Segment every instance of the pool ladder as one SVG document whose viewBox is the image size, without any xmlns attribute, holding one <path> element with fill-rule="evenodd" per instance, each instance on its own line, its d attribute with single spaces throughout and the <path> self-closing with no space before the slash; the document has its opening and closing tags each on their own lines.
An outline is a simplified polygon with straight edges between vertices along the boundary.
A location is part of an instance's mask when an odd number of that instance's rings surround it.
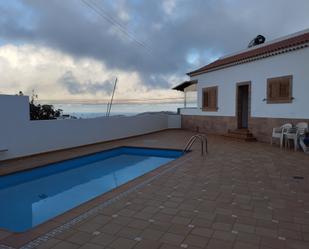
<svg viewBox="0 0 309 249">
<path fill-rule="evenodd" d="M 204 155 L 204 147 L 205 149 L 205 153 L 208 153 L 208 144 L 206 135 L 202 134 L 195 134 L 197 135 L 193 135 L 188 141 L 186 145 L 183 150 L 183 154 L 184 153 L 188 152 L 197 139 L 201 142 L 201 155 Z"/>
</svg>

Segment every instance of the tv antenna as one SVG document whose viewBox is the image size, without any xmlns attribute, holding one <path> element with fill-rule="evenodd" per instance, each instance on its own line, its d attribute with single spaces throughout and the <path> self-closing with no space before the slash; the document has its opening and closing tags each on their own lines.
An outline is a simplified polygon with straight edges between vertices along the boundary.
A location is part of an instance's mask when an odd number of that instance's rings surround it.
<svg viewBox="0 0 309 249">
<path fill-rule="evenodd" d="M 106 116 L 109 117 L 110 115 L 111 110 L 113 102 L 115 92 L 118 79 L 117 76 L 114 83 L 113 93 L 112 91 L 111 101 L 108 103 L 107 104 L 107 109 Z"/>
</svg>

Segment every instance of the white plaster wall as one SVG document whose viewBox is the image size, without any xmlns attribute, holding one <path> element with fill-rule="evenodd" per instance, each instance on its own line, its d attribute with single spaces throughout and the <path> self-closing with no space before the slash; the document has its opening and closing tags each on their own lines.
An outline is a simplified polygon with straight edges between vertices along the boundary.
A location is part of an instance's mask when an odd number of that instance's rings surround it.
<svg viewBox="0 0 309 249">
<path fill-rule="evenodd" d="M 181 128 L 181 115 L 176 115 L 177 114 L 173 115 L 168 115 L 168 128 L 171 129 L 176 129 Z"/>
<path fill-rule="evenodd" d="M 236 83 L 251 80 L 251 117 L 258 117 L 291 118 L 309 118 L 309 47 L 292 52 L 267 58 L 252 62 L 230 67 L 223 69 L 192 77 L 191 80 L 198 80 L 198 109 L 192 110 L 182 110 L 182 115 L 194 115 L 235 116 Z M 268 104 L 262 100 L 266 98 L 267 78 L 276 77 L 285 75 L 293 75 L 293 92 L 292 96 L 295 98 L 292 103 L 284 104 Z M 217 112 L 204 112 L 201 110 L 202 102 L 202 88 L 218 85 L 218 106 L 219 108 Z"/>
<path fill-rule="evenodd" d="M 26 122 L 28 121 L 30 117 L 29 110 L 29 98 L 30 97 L 26 96 L 4 95 L 0 94 L 0 112 L 1 116 L 0 117 L 1 123 L 6 122 L 10 120 L 11 125 L 13 123 Z"/>
<path fill-rule="evenodd" d="M 29 101 L 28 97 L 22 96 L 0 95 L 0 151 L 8 149 L 9 144 L 11 144 L 14 139 L 19 135 L 17 131 L 22 124 L 24 127 L 29 120 Z M 0 158 L 2 153 L 4 152 L 0 152 Z"/>
<path fill-rule="evenodd" d="M 180 128 L 180 115 L 156 114 L 148 114 L 130 117 L 106 117 L 90 119 L 64 120 L 53 120 L 29 121 L 29 106 L 27 97 L 7 96 L 0 95 L 0 115 L 1 119 L 0 126 L 0 148 L 9 150 L 5 152 L 0 152 L 0 160 L 23 156 L 78 146 L 139 135 L 171 128 Z"/>
</svg>

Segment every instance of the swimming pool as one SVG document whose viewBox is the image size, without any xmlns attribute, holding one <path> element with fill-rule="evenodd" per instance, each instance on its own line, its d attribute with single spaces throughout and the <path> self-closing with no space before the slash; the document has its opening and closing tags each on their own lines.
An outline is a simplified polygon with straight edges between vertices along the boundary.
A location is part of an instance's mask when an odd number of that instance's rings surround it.
<svg viewBox="0 0 309 249">
<path fill-rule="evenodd" d="M 31 170 L 0 177 L 0 227 L 15 232 L 23 232 L 40 224 L 77 206 L 144 174 L 153 170 L 181 156 L 183 151 L 176 150 L 154 149 L 131 147 L 121 147 L 52 164 Z"/>
</svg>

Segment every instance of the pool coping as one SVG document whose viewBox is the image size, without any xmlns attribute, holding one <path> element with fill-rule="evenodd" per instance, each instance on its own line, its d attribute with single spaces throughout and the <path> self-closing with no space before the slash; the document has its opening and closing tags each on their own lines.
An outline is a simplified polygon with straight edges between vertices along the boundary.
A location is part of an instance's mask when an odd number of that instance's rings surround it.
<svg viewBox="0 0 309 249">
<path fill-rule="evenodd" d="M 178 148 L 155 147 L 153 146 L 137 146 L 127 145 L 123 144 L 125 145 L 113 145 L 109 146 L 106 148 L 95 150 L 89 153 L 83 153 L 82 151 L 80 155 L 76 155 L 63 158 L 60 158 L 53 160 L 33 165 L 32 166 L 14 170 L 14 169 L 11 170 L 6 173 L 2 173 L 0 170 L 0 177 L 22 172 L 32 170 L 37 168 L 44 167 L 50 164 L 55 164 L 61 162 L 79 158 L 89 156 L 106 151 L 114 150 L 116 149 L 125 147 L 130 148 L 137 148 L 141 149 L 143 148 L 147 149 L 168 150 L 182 151 L 182 149 Z M 79 147 L 75 148 L 74 146 L 74 148 L 62 150 L 60 151 L 53 151 L 45 153 L 42 153 L 45 155 L 65 151 L 69 151 L 73 149 L 78 149 Z M 40 156 L 41 154 L 36 154 L 38 155 L 28 156 L 25 158 L 35 158 L 36 156 Z M 23 159 L 11 159 L 6 162 L 13 161 L 19 161 Z M 8 166 L 1 166 L 0 164 L 0 169 L 5 167 L 10 167 Z M 6 161 L 0 161 L 0 163 L 5 163 Z M 106 143 L 100 143 L 103 145 Z M 76 152 L 79 153 L 81 152 Z"/>
<path fill-rule="evenodd" d="M 37 157 L 45 156 L 47 157 L 55 153 L 61 153 L 66 152 L 75 151 L 82 154 L 80 156 L 89 154 L 87 153 L 83 154 L 83 152 L 78 150 L 84 150 L 82 149 L 93 147 L 94 149 L 94 153 L 96 153 L 96 148 L 98 145 L 100 150 L 101 146 L 106 146 L 108 147 L 103 149 L 111 149 L 120 145 L 114 145 L 115 143 L 124 144 L 129 140 L 139 138 L 150 135 L 155 134 L 159 134 L 165 131 L 180 130 L 180 128 L 167 128 L 169 129 L 164 129 L 156 131 L 149 132 L 142 134 L 125 137 L 118 138 L 105 141 L 102 141 L 86 144 L 70 147 L 45 151 L 28 155 L 21 156 L 0 160 L 0 176 L 9 174 L 29 169 L 32 169 L 36 167 L 40 167 L 42 165 L 38 165 L 22 169 L 14 167 L 16 169 L 8 170 L 9 173 L 6 172 L 6 166 L 3 165 L 7 163 L 10 164 L 16 162 L 21 162 L 24 160 L 28 160 Z M 43 164 L 48 164 L 56 162 L 63 161 L 61 160 L 49 161 Z M 72 159 L 69 156 L 68 159 Z M 153 147 L 154 149 L 157 147 Z M 45 160 L 47 159 L 43 159 L 43 161 Z M 144 146 L 150 148 L 150 147 Z"/>
<path fill-rule="evenodd" d="M 161 166 L 111 190 L 63 213 L 25 232 L 11 232 L 4 229 L 0 229 L 11 234 L 0 241 L 0 249 L 5 248 L 21 248 L 26 249 L 33 248 L 53 237 L 57 234 L 62 232 L 68 229 L 77 223 L 82 221 L 100 210 L 116 201 L 120 198 L 130 193 L 152 181 L 158 177 L 182 165 L 191 158 L 190 152 L 179 157 L 172 161 L 162 165 Z M 166 149 L 159 147 L 149 147 L 145 146 L 138 148 L 155 149 Z M 119 147 L 137 147 L 133 146 L 117 146 L 118 147 L 107 149 L 105 150 L 115 149 Z M 168 150 L 180 150 L 178 149 L 168 148 Z M 81 157 L 85 155 L 74 157 L 70 159 Z M 98 152 L 88 154 L 90 155 Z M 42 167 L 47 165 L 41 165 Z"/>
<path fill-rule="evenodd" d="M 29 171 L 49 166 L 50 165 L 64 162 L 77 159 L 86 157 L 91 156 L 105 152 L 109 152 L 114 150 L 126 148 L 135 149 L 139 149 L 158 150 L 167 150 L 172 151 L 183 152 L 183 150 L 179 149 L 156 147 L 139 146 L 123 145 L 119 145 L 121 146 L 117 146 L 97 151 L 92 152 L 87 154 L 78 155 L 68 158 L 55 160 L 51 162 L 45 163 L 32 167 L 10 172 L 6 174 L 0 174 L 0 177 L 3 177 L 11 175 Z M 187 151 L 190 152 L 190 151 L 191 150 Z"/>
</svg>

